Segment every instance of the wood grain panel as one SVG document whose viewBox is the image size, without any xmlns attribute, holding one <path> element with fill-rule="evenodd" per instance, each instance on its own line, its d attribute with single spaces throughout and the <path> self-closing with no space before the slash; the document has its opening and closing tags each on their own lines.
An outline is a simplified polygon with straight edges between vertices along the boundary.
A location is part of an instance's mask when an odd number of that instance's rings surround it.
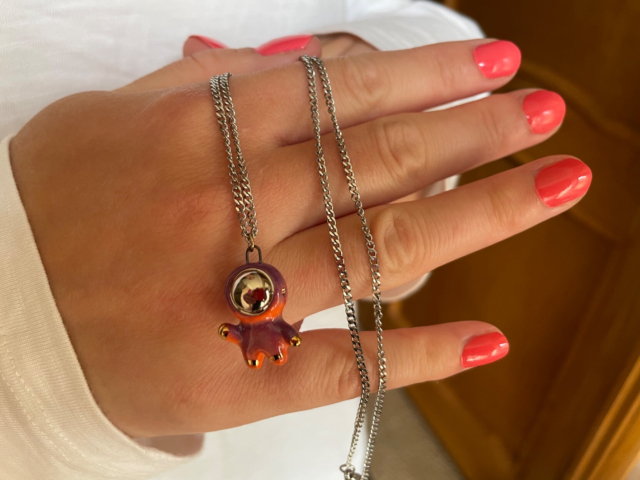
<svg viewBox="0 0 640 480">
<path fill-rule="evenodd" d="M 640 1 L 550 0 L 492 1 L 451 0 L 444 2 L 477 20 L 490 37 L 512 39 L 522 48 L 524 58 L 521 70 L 508 89 L 538 87 L 557 91 L 567 100 L 567 115 L 562 130 L 548 142 L 463 175 L 463 182 L 470 182 L 549 154 L 569 153 L 587 161 L 595 176 L 588 196 L 569 212 L 506 241 L 437 269 L 424 289 L 412 298 L 385 308 L 387 324 L 397 327 L 473 319 L 495 323 L 510 338 L 511 352 L 505 360 L 440 382 L 412 387 L 410 393 L 464 473 L 470 480 L 624 480 L 640 456 L 640 181 L 640 28 Z"/>
</svg>

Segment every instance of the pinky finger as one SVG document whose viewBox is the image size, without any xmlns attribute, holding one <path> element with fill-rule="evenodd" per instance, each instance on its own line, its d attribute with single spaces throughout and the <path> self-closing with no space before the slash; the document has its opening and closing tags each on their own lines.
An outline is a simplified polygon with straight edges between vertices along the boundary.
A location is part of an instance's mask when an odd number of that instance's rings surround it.
<svg viewBox="0 0 640 480">
<path fill-rule="evenodd" d="M 256 373 L 237 361 L 231 369 L 222 371 L 223 376 L 233 379 L 234 388 L 223 392 L 222 400 L 205 395 L 202 408 L 213 416 L 197 427 L 198 431 L 232 427 L 287 413 L 306 410 L 336 403 L 358 397 L 361 392 L 361 382 L 352 347 L 350 333 L 345 329 L 322 329 L 308 331 L 303 334 L 303 347 L 292 352 L 289 362 L 277 368 L 265 368 Z M 477 321 L 463 321 L 429 326 L 385 331 L 384 340 L 387 363 L 387 388 L 392 389 L 422 382 L 440 380 L 471 368 L 497 361 L 509 352 L 509 344 L 504 335 L 493 325 Z M 378 384 L 376 332 L 367 331 L 360 334 L 372 392 L 376 392 Z M 213 392 L 220 393 L 218 380 L 206 382 L 214 387 Z M 234 346 L 227 344 L 229 355 L 237 356 Z M 227 412 L 221 424 L 218 413 L 222 408 Z"/>
<path fill-rule="evenodd" d="M 495 326 L 477 321 L 463 321 L 429 326 L 386 331 L 384 339 L 388 375 L 387 388 L 392 389 L 422 382 L 440 380 L 474 367 L 497 361 L 507 355 L 510 347 L 506 338 Z M 277 376 L 278 389 L 270 392 L 271 398 L 262 397 L 263 403 L 278 411 L 269 411 L 267 415 L 272 416 L 296 410 L 304 410 L 335 403 L 358 397 L 361 391 L 360 376 L 356 365 L 349 330 L 324 329 L 308 331 L 304 335 L 305 347 L 295 352 L 290 362 L 281 368 L 267 370 L 266 376 Z M 372 391 L 376 391 L 378 384 L 376 334 L 368 331 L 360 333 Z M 258 381 L 275 382 L 275 379 L 262 378 Z"/>
</svg>

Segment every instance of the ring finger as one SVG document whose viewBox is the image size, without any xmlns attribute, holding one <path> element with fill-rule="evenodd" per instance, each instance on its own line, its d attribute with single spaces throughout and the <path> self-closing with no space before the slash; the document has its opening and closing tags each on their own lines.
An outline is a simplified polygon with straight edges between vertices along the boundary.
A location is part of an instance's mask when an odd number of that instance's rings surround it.
<svg viewBox="0 0 640 480">
<path fill-rule="evenodd" d="M 401 285 L 439 266 L 517 234 L 570 208 L 588 191 L 592 174 L 586 165 L 577 159 L 556 156 L 538 160 L 522 166 L 426 199 L 381 206 L 367 211 L 367 217 L 376 244 L 385 290 Z M 301 318 L 341 302 L 341 290 L 335 286 L 336 269 L 332 257 L 332 251 L 326 225 L 318 225 L 284 240 L 269 253 L 268 261 L 282 270 L 292 286 L 287 311 L 288 318 Z M 370 291 L 370 269 L 359 219 L 354 213 L 337 221 L 354 297 L 361 298 Z"/>
</svg>

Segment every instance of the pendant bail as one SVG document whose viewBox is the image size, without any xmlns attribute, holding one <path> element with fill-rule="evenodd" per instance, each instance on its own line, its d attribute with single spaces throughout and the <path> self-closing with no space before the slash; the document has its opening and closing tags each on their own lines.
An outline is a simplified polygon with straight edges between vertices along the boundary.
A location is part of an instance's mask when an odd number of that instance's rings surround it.
<svg viewBox="0 0 640 480">
<path fill-rule="evenodd" d="M 340 470 L 344 475 L 345 480 L 359 480 L 361 479 L 361 475 L 357 473 L 356 474 L 355 468 L 353 465 L 349 465 L 345 464 L 340 467 Z"/>
<path fill-rule="evenodd" d="M 245 259 L 247 264 L 252 263 L 249 259 L 249 254 L 255 250 L 259 251 L 258 252 L 258 263 L 262 263 L 262 253 L 260 247 L 254 244 L 255 245 L 247 247 L 245 255 Z"/>
</svg>

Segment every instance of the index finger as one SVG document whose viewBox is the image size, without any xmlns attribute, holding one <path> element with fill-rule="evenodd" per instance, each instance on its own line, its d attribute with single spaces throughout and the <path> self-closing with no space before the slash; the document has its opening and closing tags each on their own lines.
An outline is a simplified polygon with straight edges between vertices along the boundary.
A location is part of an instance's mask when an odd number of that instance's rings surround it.
<svg viewBox="0 0 640 480">
<path fill-rule="evenodd" d="M 208 82 L 212 76 L 230 72 L 236 75 L 248 74 L 290 63 L 294 63 L 301 54 L 320 55 L 321 47 L 319 40 L 313 36 L 302 50 L 292 51 L 274 55 L 264 56 L 252 48 L 230 49 L 203 49 L 147 75 L 119 89 L 123 92 L 136 92 L 163 89 L 202 82 Z"/>
</svg>

